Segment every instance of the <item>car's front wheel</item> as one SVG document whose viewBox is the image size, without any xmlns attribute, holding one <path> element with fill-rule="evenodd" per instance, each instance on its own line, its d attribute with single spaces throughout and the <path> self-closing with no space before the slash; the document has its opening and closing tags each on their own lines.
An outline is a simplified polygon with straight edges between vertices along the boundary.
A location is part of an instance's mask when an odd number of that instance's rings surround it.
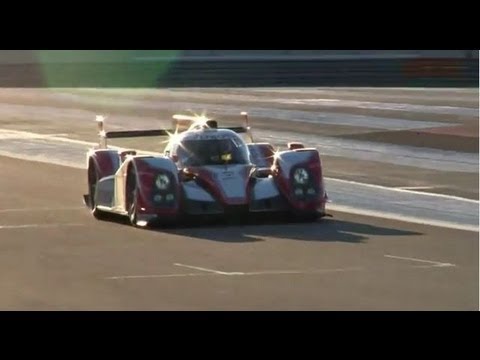
<svg viewBox="0 0 480 360">
<path fill-rule="evenodd" d="M 89 196 L 91 212 L 94 217 L 99 220 L 103 220 L 107 218 L 107 213 L 98 209 L 96 204 L 96 200 L 95 193 L 96 195 L 96 190 L 100 177 L 96 168 L 92 163 L 88 170 L 88 180 Z"/>
<path fill-rule="evenodd" d="M 137 208 L 137 197 L 136 190 L 132 190 L 129 196 L 130 199 L 128 209 L 128 217 L 130 222 L 132 226 L 137 226 L 138 215 Z"/>
</svg>

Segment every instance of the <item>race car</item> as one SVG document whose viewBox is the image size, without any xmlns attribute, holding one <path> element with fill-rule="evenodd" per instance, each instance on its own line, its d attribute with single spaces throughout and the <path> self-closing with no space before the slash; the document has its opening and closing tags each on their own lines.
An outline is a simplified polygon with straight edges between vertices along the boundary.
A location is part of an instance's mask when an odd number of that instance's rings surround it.
<svg viewBox="0 0 480 360">
<path fill-rule="evenodd" d="M 255 142 L 247 113 L 241 113 L 245 120 L 244 125 L 239 127 L 218 127 L 218 121 L 202 116 L 174 115 L 171 129 L 104 131 L 104 117 L 97 116 L 100 141 L 98 146 L 87 152 L 87 171 L 88 193 L 84 195 L 84 201 L 95 218 L 101 219 L 112 213 L 127 217 L 132 225 L 141 227 L 176 222 L 195 216 L 227 216 L 286 213 L 308 221 L 312 221 L 327 215 L 325 208 L 328 199 L 324 183 L 321 159 L 318 151 L 297 142 L 287 144 L 288 149 L 276 151 L 270 143 Z M 167 144 L 162 154 L 141 154 L 135 150 L 124 150 L 107 146 L 107 139 L 149 136 L 167 137 Z"/>
</svg>

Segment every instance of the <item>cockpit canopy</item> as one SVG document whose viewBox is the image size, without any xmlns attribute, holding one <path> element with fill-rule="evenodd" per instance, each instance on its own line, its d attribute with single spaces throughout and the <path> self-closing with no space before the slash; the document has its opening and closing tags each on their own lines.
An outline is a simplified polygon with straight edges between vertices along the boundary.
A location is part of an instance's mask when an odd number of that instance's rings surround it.
<svg viewBox="0 0 480 360">
<path fill-rule="evenodd" d="M 250 160 L 247 145 L 233 132 L 231 136 L 211 136 L 187 137 L 182 140 L 177 149 L 177 157 L 183 166 L 204 166 L 213 165 L 236 164 L 249 164 Z"/>
</svg>

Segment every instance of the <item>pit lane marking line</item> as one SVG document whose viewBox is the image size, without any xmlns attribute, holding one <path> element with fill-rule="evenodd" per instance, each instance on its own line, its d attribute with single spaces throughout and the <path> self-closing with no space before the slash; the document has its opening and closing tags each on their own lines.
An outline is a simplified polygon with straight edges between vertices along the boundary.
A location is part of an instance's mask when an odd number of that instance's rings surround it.
<svg viewBox="0 0 480 360">
<path fill-rule="evenodd" d="M 454 264 L 428 260 L 418 259 L 416 258 L 402 257 L 390 255 L 384 255 L 384 257 L 402 260 L 412 261 L 417 262 L 421 262 L 430 264 L 432 265 L 413 266 L 416 267 L 423 267 L 421 268 L 430 267 L 455 267 L 456 265 Z"/>
</svg>

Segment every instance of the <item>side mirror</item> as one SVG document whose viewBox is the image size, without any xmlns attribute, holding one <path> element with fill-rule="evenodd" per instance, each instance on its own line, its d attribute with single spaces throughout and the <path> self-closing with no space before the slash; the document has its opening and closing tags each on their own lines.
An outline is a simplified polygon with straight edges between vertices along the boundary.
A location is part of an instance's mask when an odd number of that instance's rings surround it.
<svg viewBox="0 0 480 360">
<path fill-rule="evenodd" d="M 196 178 L 195 174 L 192 173 L 188 171 L 189 170 L 185 168 L 179 171 L 179 176 L 182 182 L 183 181 L 190 181 Z"/>
<path fill-rule="evenodd" d="M 289 143 L 288 144 L 288 148 L 289 150 L 302 149 L 306 147 L 301 143 L 299 142 L 291 142 Z"/>
<path fill-rule="evenodd" d="M 265 178 L 272 174 L 272 169 L 270 168 L 257 168 L 255 172 L 255 177 L 261 178 Z"/>
<path fill-rule="evenodd" d="M 137 155 L 137 152 L 133 150 L 125 150 L 127 151 L 123 151 L 119 152 L 119 155 L 122 162 L 124 162 L 127 156 L 130 155 L 134 156 Z"/>
</svg>

